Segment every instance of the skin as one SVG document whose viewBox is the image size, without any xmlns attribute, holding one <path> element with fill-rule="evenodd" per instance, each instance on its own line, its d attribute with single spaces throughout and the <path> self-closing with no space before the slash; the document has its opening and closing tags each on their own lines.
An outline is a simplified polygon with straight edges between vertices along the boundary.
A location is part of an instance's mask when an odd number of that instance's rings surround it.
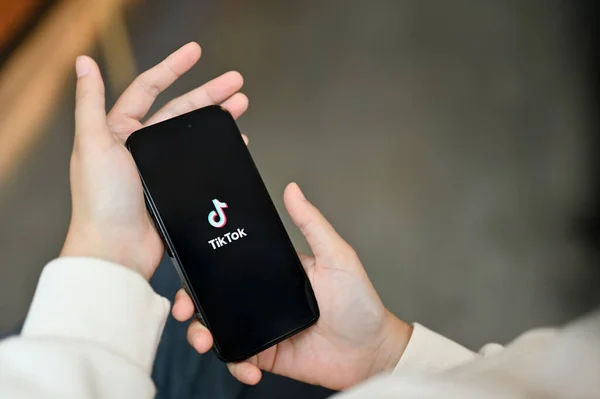
<svg viewBox="0 0 600 399">
<path fill-rule="evenodd" d="M 107 115 L 105 110 L 104 87 L 98 66 L 90 57 L 82 56 L 77 58 L 76 129 L 71 164 L 72 218 L 61 256 L 84 256 L 105 259 L 135 270 L 148 280 L 153 275 L 164 253 L 164 248 L 145 207 L 141 183 L 133 159 L 123 144 L 130 134 L 141 128 L 208 105 L 220 104 L 236 118 L 240 117 L 248 107 L 248 98 L 239 91 L 244 83 L 239 72 L 228 72 L 173 100 L 147 119 L 143 120 L 157 96 L 199 61 L 201 50 L 197 43 L 188 43 L 157 65 L 136 78 Z M 258 384 L 264 370 L 334 389 L 345 389 L 378 373 L 390 370 L 398 363 L 413 329 L 386 309 L 374 289 L 357 254 L 338 234 L 317 208 L 306 199 L 297 184 L 290 183 L 284 193 L 284 203 L 293 221 L 305 237 L 313 254 L 300 256 L 316 295 L 322 315 L 314 326 L 244 362 L 228 365 L 230 372 L 239 380 L 248 384 Z M 191 345 L 200 353 L 206 353 L 214 345 L 210 332 L 196 320 L 191 321 L 187 335 Z M 193 319 L 193 303 L 182 289 L 176 296 L 173 311 L 174 317 L 181 322 Z"/>
</svg>

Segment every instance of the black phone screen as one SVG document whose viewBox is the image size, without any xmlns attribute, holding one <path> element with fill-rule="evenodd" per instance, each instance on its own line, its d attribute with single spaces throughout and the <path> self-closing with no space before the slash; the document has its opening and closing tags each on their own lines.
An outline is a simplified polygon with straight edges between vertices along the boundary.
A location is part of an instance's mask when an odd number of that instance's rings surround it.
<svg viewBox="0 0 600 399">
<path fill-rule="evenodd" d="M 318 310 L 312 288 L 234 120 L 228 112 L 217 106 L 210 106 L 140 130 L 130 136 L 127 145 L 136 163 L 142 179 L 145 193 L 172 257 L 176 260 L 185 283 L 204 322 L 214 335 L 216 353 L 225 361 L 240 361 L 255 354 L 315 322 L 318 317 Z"/>
</svg>

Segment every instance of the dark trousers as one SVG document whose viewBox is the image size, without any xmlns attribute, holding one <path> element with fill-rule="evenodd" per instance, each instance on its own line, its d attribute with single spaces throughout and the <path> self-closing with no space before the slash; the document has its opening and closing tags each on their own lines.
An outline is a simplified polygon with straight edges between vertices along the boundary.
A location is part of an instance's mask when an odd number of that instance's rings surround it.
<svg viewBox="0 0 600 399">
<path fill-rule="evenodd" d="M 319 399 L 328 397 L 335 392 L 323 388 L 302 383 L 283 377 L 267 373 L 263 373 L 263 378 L 258 385 L 253 387 L 247 386 L 239 382 L 230 375 L 224 363 L 220 362 L 212 352 L 200 356 L 188 343 L 186 337 L 186 330 L 189 323 L 180 323 L 169 316 L 158 350 L 152 376 L 157 388 L 157 398 L 163 399 L 196 398 L 225 399 L 248 399 L 255 398 L 268 399 L 283 398 L 287 399 L 304 398 Z M 156 292 L 172 301 L 176 292 L 180 288 L 181 284 L 168 258 L 164 258 L 151 281 L 151 283 Z"/>
</svg>

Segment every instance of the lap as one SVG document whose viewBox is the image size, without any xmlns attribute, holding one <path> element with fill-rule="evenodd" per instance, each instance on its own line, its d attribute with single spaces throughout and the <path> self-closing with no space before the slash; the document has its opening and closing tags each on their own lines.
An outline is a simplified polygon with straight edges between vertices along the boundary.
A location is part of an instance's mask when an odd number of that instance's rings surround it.
<svg viewBox="0 0 600 399">
<path fill-rule="evenodd" d="M 157 388 L 157 398 L 162 399 L 189 398 L 248 399 L 265 399 L 286 397 L 290 399 L 311 398 L 319 399 L 328 397 L 334 392 L 323 388 L 306 384 L 283 377 L 266 373 L 261 382 L 257 386 L 251 387 L 240 383 L 230 375 L 224 363 L 218 360 L 212 352 L 200 356 L 188 343 L 186 337 L 187 323 L 180 323 L 169 316 L 158 350 L 152 376 Z M 176 292 L 180 287 L 180 282 L 168 258 L 164 258 L 151 282 L 157 293 L 172 300 Z"/>
</svg>

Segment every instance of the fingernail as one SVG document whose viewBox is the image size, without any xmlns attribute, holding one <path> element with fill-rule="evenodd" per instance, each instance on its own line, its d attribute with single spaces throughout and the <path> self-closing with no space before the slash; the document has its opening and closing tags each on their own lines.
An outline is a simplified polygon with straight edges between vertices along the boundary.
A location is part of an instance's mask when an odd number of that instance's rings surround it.
<svg viewBox="0 0 600 399">
<path fill-rule="evenodd" d="M 87 57 L 83 56 L 78 56 L 76 59 L 76 74 L 78 78 L 80 78 L 88 74 L 90 69 L 89 61 L 88 61 Z"/>
<path fill-rule="evenodd" d="M 296 185 L 297 189 L 297 194 L 298 198 L 305 201 L 306 199 L 305 195 L 304 194 L 297 183 L 293 183 Z"/>
</svg>

